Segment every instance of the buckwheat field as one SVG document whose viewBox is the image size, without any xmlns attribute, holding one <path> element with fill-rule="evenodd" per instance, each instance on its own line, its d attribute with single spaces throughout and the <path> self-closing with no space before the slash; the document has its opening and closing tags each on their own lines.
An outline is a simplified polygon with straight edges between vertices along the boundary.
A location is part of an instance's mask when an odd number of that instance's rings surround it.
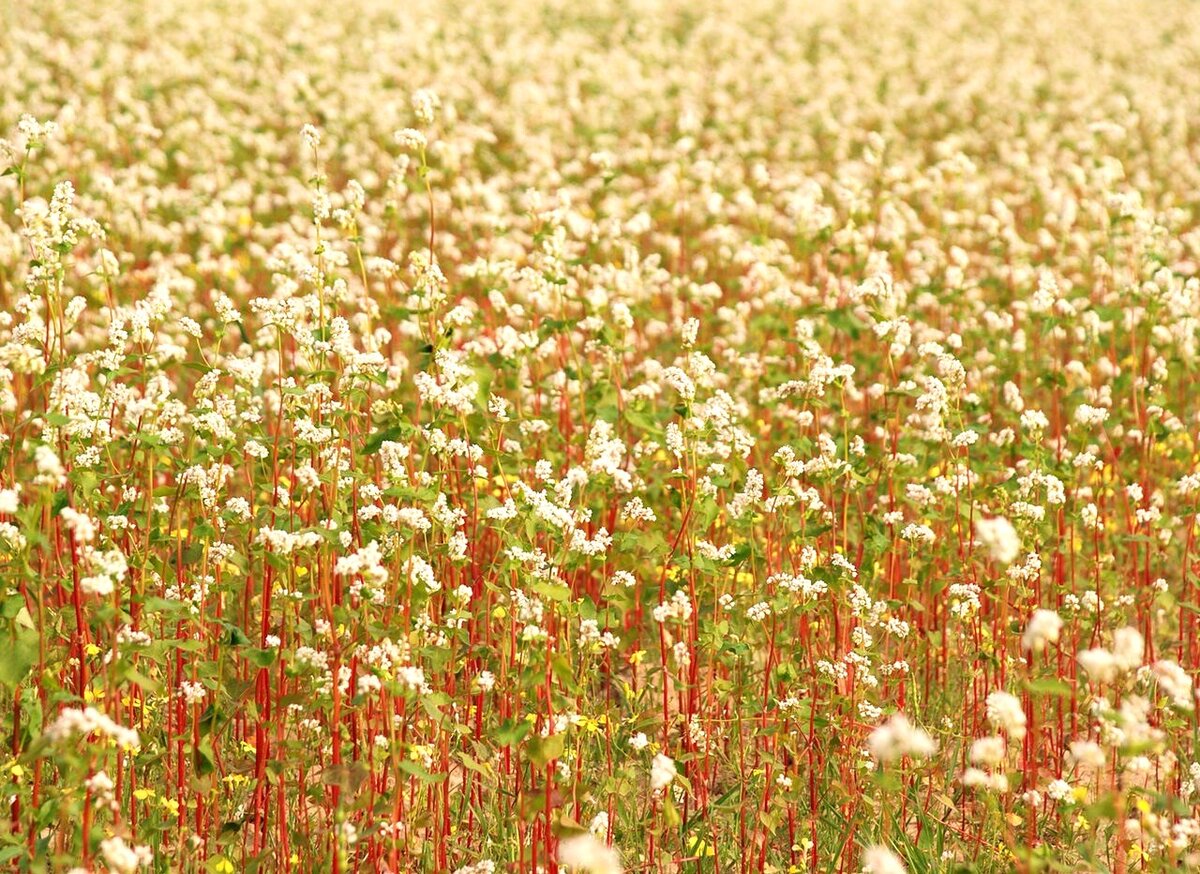
<svg viewBox="0 0 1200 874">
<path fill-rule="evenodd" d="M 1200 7 L 1188 2 L 649 0 L 395 2 L 391 0 L 12 0 L 0 4 L 0 838 L 0 865 L 21 872 L 453 872 L 457 874 L 1164 871 L 1200 866 L 1200 733 L 1194 677 L 1200 662 Z"/>
</svg>

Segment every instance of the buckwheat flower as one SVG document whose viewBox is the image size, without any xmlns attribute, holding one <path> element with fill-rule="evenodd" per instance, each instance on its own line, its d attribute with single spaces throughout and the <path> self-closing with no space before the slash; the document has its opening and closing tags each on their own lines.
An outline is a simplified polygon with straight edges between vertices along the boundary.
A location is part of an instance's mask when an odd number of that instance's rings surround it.
<svg viewBox="0 0 1200 874">
<path fill-rule="evenodd" d="M 1092 648 L 1080 651 L 1077 655 L 1077 661 L 1081 668 L 1093 682 L 1102 683 L 1110 683 L 1116 680 L 1120 673 L 1120 668 L 1115 658 L 1108 650 L 1101 648 Z"/>
<path fill-rule="evenodd" d="M 497 869 L 495 863 L 490 860 L 483 860 L 476 863 L 455 869 L 454 874 L 495 874 Z"/>
<path fill-rule="evenodd" d="M 46 734 L 52 741 L 57 742 L 80 735 L 84 736 L 97 733 L 111 739 L 120 747 L 133 750 L 140 748 L 140 740 L 137 730 L 123 727 L 93 707 L 81 708 L 67 708 L 61 712 L 55 722 L 48 727 Z"/>
<path fill-rule="evenodd" d="M 988 720 L 991 725 L 1006 732 L 1011 739 L 1018 740 L 1025 738 L 1027 719 L 1020 701 L 1017 697 L 1009 693 L 1001 691 L 994 691 L 987 696 L 985 708 Z"/>
<path fill-rule="evenodd" d="M 671 784 L 677 775 L 676 763 L 671 758 L 659 752 L 652 761 L 650 780 L 652 791 L 659 791 Z"/>
<path fill-rule="evenodd" d="M 1020 421 L 1022 429 L 1036 435 L 1046 430 L 1049 426 L 1049 419 L 1040 410 L 1030 409 L 1021 414 Z"/>
<path fill-rule="evenodd" d="M 634 750 L 639 752 L 644 750 L 649 745 L 650 741 L 644 732 L 638 732 L 629 739 L 629 744 Z"/>
<path fill-rule="evenodd" d="M 1088 740 L 1077 740 L 1070 743 L 1069 748 L 1064 757 L 1068 766 L 1081 766 L 1096 769 L 1103 768 L 1106 760 L 1104 750 L 1098 743 Z"/>
<path fill-rule="evenodd" d="M 1194 707 L 1193 685 L 1191 677 L 1176 662 L 1169 660 L 1158 660 L 1151 667 L 1151 671 L 1160 688 L 1171 700 L 1172 705 L 1180 710 L 1191 711 Z"/>
<path fill-rule="evenodd" d="M 182 681 L 179 687 L 178 694 L 188 704 L 197 704 L 203 701 L 208 691 L 199 683 L 187 681 Z"/>
<path fill-rule="evenodd" d="M 886 846 L 876 845 L 867 848 L 863 853 L 862 862 L 862 874 L 907 874 L 907 869 L 900 858 Z"/>
<path fill-rule="evenodd" d="M 94 522 L 86 513 L 81 513 L 70 507 L 63 507 L 59 515 L 68 531 L 70 531 L 76 544 L 83 545 L 92 543 L 96 539 L 97 530 Z"/>
<path fill-rule="evenodd" d="M 1074 414 L 1074 418 L 1076 422 L 1084 426 L 1090 427 L 1102 424 L 1108 417 L 1108 410 L 1100 407 L 1094 407 L 1087 404 L 1081 404 L 1076 410 Z"/>
<path fill-rule="evenodd" d="M 134 874 L 140 866 L 152 864 L 153 860 L 153 853 L 146 846 L 130 847 L 119 835 L 100 841 L 100 853 L 109 869 L 120 874 Z"/>
<path fill-rule="evenodd" d="M 880 718 L 883 714 L 883 710 L 879 707 L 874 705 L 869 702 L 861 701 L 857 707 L 860 718 L 866 721 L 872 721 Z M 784 709 L 783 704 L 781 701 L 781 709 Z"/>
<path fill-rule="evenodd" d="M 431 124 L 435 116 L 435 110 L 441 105 L 438 95 L 432 90 L 425 87 L 414 92 L 411 98 L 411 104 L 414 114 L 419 122 L 426 125 Z"/>
<path fill-rule="evenodd" d="M 592 834 L 599 838 L 605 837 L 609 831 L 610 823 L 609 816 L 606 811 L 599 811 L 592 819 L 588 826 L 588 831 Z"/>
<path fill-rule="evenodd" d="M 915 543 L 920 543 L 928 545 L 934 543 L 935 539 L 935 535 L 932 529 L 925 525 L 912 523 L 908 525 L 900 532 L 900 536 L 903 540 Z"/>
<path fill-rule="evenodd" d="M 609 583 L 615 586 L 620 586 L 628 588 L 633 588 L 636 584 L 636 580 L 634 576 L 627 571 L 615 571 Z"/>
<path fill-rule="evenodd" d="M 401 666 L 397 671 L 397 679 L 406 689 L 424 694 L 430 692 L 429 687 L 426 682 L 424 673 L 421 668 L 409 665 L 410 666 Z"/>
<path fill-rule="evenodd" d="M 958 433 L 952 438 L 951 445 L 957 448 L 963 448 L 971 446 L 978 442 L 978 432 L 967 430 Z"/>
<path fill-rule="evenodd" d="M 427 145 L 427 141 L 425 135 L 420 131 L 410 128 L 405 128 L 395 132 L 394 137 L 396 143 L 403 149 L 410 151 L 420 151 L 425 149 Z"/>
<path fill-rule="evenodd" d="M 16 513 L 19 507 L 19 496 L 22 488 L 19 483 L 12 488 L 6 489 L 0 489 L 0 514 L 12 515 Z"/>
<path fill-rule="evenodd" d="M 748 608 L 746 612 L 747 618 L 754 622 L 762 622 L 771 615 L 771 608 L 769 602 L 763 601 L 755 604 Z"/>
<path fill-rule="evenodd" d="M 301 129 L 300 135 L 302 142 L 306 148 L 315 151 L 320 144 L 321 140 L 320 132 L 313 124 L 305 124 Z"/>
<path fill-rule="evenodd" d="M 412 555 L 401 566 L 402 577 L 415 583 L 419 583 L 429 592 L 434 592 L 440 589 L 441 584 L 435 577 L 432 566 L 420 556 Z M 375 561 L 374 552 L 371 556 L 371 562 Z"/>
<path fill-rule="evenodd" d="M 103 597 L 111 595 L 115 588 L 113 581 L 110 577 L 103 575 L 97 575 L 80 578 L 80 589 L 83 593 Z"/>
<path fill-rule="evenodd" d="M 1114 659 L 1120 669 L 1127 672 L 1134 670 L 1142 665 L 1145 651 L 1145 644 L 1144 639 L 1139 631 L 1132 627 L 1125 627 L 1114 632 L 1112 650 Z"/>
<path fill-rule="evenodd" d="M 1022 649 L 1034 652 L 1041 652 L 1047 645 L 1058 641 L 1063 624 L 1062 620 L 1055 611 L 1043 609 L 1034 610 L 1022 637 Z"/>
<path fill-rule="evenodd" d="M 1008 784 L 1007 777 L 1000 773 L 990 773 L 979 768 L 969 767 L 963 771 L 960 780 L 964 787 L 981 789 L 1001 793 L 1008 792 Z"/>
<path fill-rule="evenodd" d="M 686 347 L 690 347 L 695 344 L 698 334 L 700 323 L 698 319 L 694 318 L 689 318 L 684 324 L 681 333 L 682 344 Z"/>
<path fill-rule="evenodd" d="M 25 148 L 30 149 L 38 147 L 48 138 L 56 134 L 59 128 L 57 123 L 53 121 L 48 121 L 40 123 L 32 116 L 28 114 L 21 114 L 17 126 L 18 132 L 26 139 Z"/>
<path fill-rule="evenodd" d="M 269 456 L 269 452 L 268 448 L 255 439 L 247 439 L 244 444 L 244 452 L 249 456 L 258 459 L 263 459 Z"/>
<path fill-rule="evenodd" d="M 1003 737 L 997 736 L 976 739 L 973 743 L 970 752 L 970 760 L 974 764 L 986 767 L 995 767 L 1005 759 L 1006 745 Z"/>
<path fill-rule="evenodd" d="M 677 423 L 671 422 L 666 426 L 665 433 L 665 440 L 667 450 L 678 459 L 682 459 L 685 449 L 685 443 L 683 434 Z"/>
<path fill-rule="evenodd" d="M 1019 556 L 1021 546 L 1019 536 L 1011 523 L 1003 517 L 992 518 L 980 518 L 975 521 L 975 533 L 978 540 L 987 550 L 992 559 L 1002 564 L 1009 564 Z"/>
<path fill-rule="evenodd" d="M 1060 779 L 1054 779 L 1047 785 L 1046 792 L 1047 796 L 1056 801 L 1063 802 L 1067 802 L 1071 800 L 1073 796 L 1073 790 L 1071 786 L 1067 781 Z"/>
<path fill-rule="evenodd" d="M 615 849 L 608 846 L 591 833 L 578 833 L 560 840 L 558 846 L 558 863 L 571 871 L 587 872 L 591 874 L 621 874 L 622 868 L 619 855 Z"/>
<path fill-rule="evenodd" d="M 897 713 L 886 723 L 874 729 L 867 739 L 867 747 L 874 759 L 882 763 L 887 763 L 906 756 L 916 760 L 924 759 L 933 755 L 937 749 L 937 743 L 928 733 L 912 724 L 904 714 Z"/>
</svg>

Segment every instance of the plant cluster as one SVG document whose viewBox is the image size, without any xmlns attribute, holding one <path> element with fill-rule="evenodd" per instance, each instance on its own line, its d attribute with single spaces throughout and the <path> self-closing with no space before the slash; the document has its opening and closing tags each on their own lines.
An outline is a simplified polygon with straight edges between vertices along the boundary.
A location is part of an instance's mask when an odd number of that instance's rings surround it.
<svg viewBox="0 0 1200 874">
<path fill-rule="evenodd" d="M 536 2 L 47 0 L 0 9 L 0 863 L 21 871 L 645 872 L 1170 871 L 1200 863 L 1197 558 L 1200 296 L 1200 12 L 1193 4 L 952 0 Z"/>
</svg>

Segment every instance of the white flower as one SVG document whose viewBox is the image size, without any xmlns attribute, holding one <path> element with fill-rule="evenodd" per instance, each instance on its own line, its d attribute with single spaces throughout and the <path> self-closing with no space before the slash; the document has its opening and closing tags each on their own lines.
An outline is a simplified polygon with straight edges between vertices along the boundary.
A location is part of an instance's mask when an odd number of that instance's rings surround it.
<svg viewBox="0 0 1200 874">
<path fill-rule="evenodd" d="M 935 753 L 938 745 L 927 732 L 911 724 L 905 715 L 897 713 L 888 722 L 876 728 L 867 739 L 868 750 L 878 762 L 889 762 L 905 756 L 915 759 L 927 758 Z"/>
<path fill-rule="evenodd" d="M 561 866 L 574 871 L 587 872 L 591 874 L 621 874 L 622 868 L 619 855 L 615 849 L 607 845 L 590 833 L 579 833 L 563 839 L 558 843 L 558 861 Z"/>
<path fill-rule="evenodd" d="M 1061 618 L 1053 610 L 1039 609 L 1032 614 L 1022 638 L 1022 648 L 1027 651 L 1040 652 L 1047 644 L 1056 642 L 1059 638 L 1063 623 Z"/>
<path fill-rule="evenodd" d="M 1113 655 L 1119 667 L 1125 671 L 1131 671 L 1141 666 L 1144 658 L 1145 644 L 1144 639 L 1139 631 L 1132 627 L 1125 627 L 1114 632 L 1113 641 Z"/>
<path fill-rule="evenodd" d="M 977 739 L 973 742 L 970 753 L 970 760 L 977 765 L 993 767 L 999 764 L 1004 760 L 1006 748 L 1005 740 L 999 736 L 991 736 Z"/>
<path fill-rule="evenodd" d="M 1099 683 L 1109 683 L 1114 681 L 1119 674 L 1119 667 L 1113 655 L 1107 650 L 1100 648 L 1093 648 L 1080 651 L 1077 655 L 1077 661 L 1090 680 Z"/>
<path fill-rule="evenodd" d="M 668 786 L 677 777 L 677 771 L 675 763 L 671 758 L 659 752 L 654 758 L 651 767 L 651 787 L 653 791 L 658 791 Z"/>
<path fill-rule="evenodd" d="M 1158 684 L 1159 688 L 1171 698 L 1173 706 L 1182 710 L 1189 711 L 1194 708 L 1192 679 L 1176 662 L 1169 660 L 1158 660 L 1151 667 L 1152 673 Z"/>
<path fill-rule="evenodd" d="M 420 131 L 410 128 L 405 128 L 395 132 L 394 137 L 397 144 L 407 151 L 418 151 L 422 150 L 426 147 L 427 143 L 425 135 Z"/>
<path fill-rule="evenodd" d="M 979 541 L 988 551 L 989 555 L 993 560 L 1003 564 L 1009 564 L 1017 558 L 1021 548 L 1020 539 L 1014 527 L 1005 517 L 985 518 L 975 520 L 975 533 Z"/>
<path fill-rule="evenodd" d="M 1055 779 L 1048 784 L 1046 792 L 1051 799 L 1062 802 L 1071 799 L 1072 795 L 1072 788 L 1070 784 L 1064 780 L 1060 779 Z"/>
<path fill-rule="evenodd" d="M 593 818 L 589 824 L 588 829 L 591 833 L 597 837 L 604 837 L 608 832 L 610 825 L 609 816 L 606 811 L 599 811 Z"/>
<path fill-rule="evenodd" d="M 900 858 L 892 851 L 883 845 L 875 845 L 866 849 L 863 854 L 863 864 L 862 871 L 866 874 L 907 874 L 907 869 Z"/>
<path fill-rule="evenodd" d="M 420 123 L 428 125 L 433 122 L 436 110 L 440 105 L 440 99 L 435 92 L 427 88 L 422 88 L 414 92 L 411 98 L 411 104 L 415 115 Z"/>
<path fill-rule="evenodd" d="M 1015 696 L 1009 693 L 1001 691 L 994 691 L 988 695 L 985 707 L 988 720 L 994 727 L 1004 730 L 1012 739 L 1017 740 L 1021 739 L 1025 736 L 1027 720 L 1020 700 Z"/>
<path fill-rule="evenodd" d="M 1064 755 L 1068 765 L 1079 765 L 1092 768 L 1102 768 L 1105 763 L 1105 755 L 1103 749 L 1098 743 L 1088 740 L 1078 740 L 1070 743 L 1068 752 Z"/>
<path fill-rule="evenodd" d="M 153 860 L 153 855 L 147 846 L 130 847 L 121 837 L 115 836 L 102 841 L 100 845 L 100 852 L 106 864 L 110 870 L 119 874 L 133 874 L 141 865 L 149 865 Z"/>
</svg>

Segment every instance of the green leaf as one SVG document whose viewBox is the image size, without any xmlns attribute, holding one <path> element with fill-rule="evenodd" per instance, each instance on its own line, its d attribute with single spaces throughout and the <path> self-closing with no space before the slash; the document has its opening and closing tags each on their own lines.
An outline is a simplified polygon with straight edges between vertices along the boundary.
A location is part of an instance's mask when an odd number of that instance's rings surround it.
<svg viewBox="0 0 1200 874">
<path fill-rule="evenodd" d="M 329 766 L 322 771 L 320 777 L 322 783 L 331 786 L 337 786 L 348 794 L 355 794 L 368 775 L 366 767 L 360 761 Z M 405 763 L 401 763 L 401 768 L 403 769 Z"/>
<path fill-rule="evenodd" d="M 532 725 L 529 721 L 522 719 L 508 719 L 492 734 L 495 741 L 502 746 L 509 746 L 517 744 L 527 736 L 532 730 Z"/>
<path fill-rule="evenodd" d="M 534 765 L 539 768 L 545 767 L 549 762 L 560 757 L 564 751 L 566 738 L 565 732 L 544 737 L 537 737 L 530 739 L 526 746 L 527 756 Z"/>
<path fill-rule="evenodd" d="M 533 593 L 556 602 L 564 602 L 570 599 L 571 593 L 570 589 L 566 586 L 542 581 L 536 581 L 529 584 L 528 587 Z"/>
<path fill-rule="evenodd" d="M 1070 684 L 1056 677 L 1048 677 L 1029 681 L 1024 684 L 1026 690 L 1034 694 L 1044 694 L 1059 697 L 1071 697 L 1073 690 Z"/>
<path fill-rule="evenodd" d="M 197 775 L 202 776 L 212 773 L 215 769 L 213 748 L 209 737 L 205 736 L 200 741 L 193 749 L 193 766 Z"/>
<path fill-rule="evenodd" d="M 398 765 L 399 769 L 415 777 L 423 783 L 431 783 L 442 782 L 447 778 L 447 774 L 433 774 L 416 762 L 409 760 L 403 760 Z"/>
<path fill-rule="evenodd" d="M 380 448 L 383 442 L 390 441 L 395 441 L 403 436 L 401 429 L 397 426 L 393 426 L 376 432 L 370 435 L 364 443 L 362 449 L 363 455 L 370 455 L 376 453 Z"/>
<path fill-rule="evenodd" d="M 233 646 L 247 646 L 251 645 L 251 641 L 239 627 L 231 623 L 225 622 L 221 622 L 227 633 L 225 644 Z"/>
<path fill-rule="evenodd" d="M 27 609 L 22 605 L 13 621 L 9 623 L 6 633 L 0 634 L 0 684 L 12 689 L 16 687 L 28 674 L 38 659 L 39 634 L 32 624 Z"/>
<path fill-rule="evenodd" d="M 243 654 L 250 662 L 260 668 L 267 668 L 276 662 L 277 655 L 277 651 L 273 649 L 264 649 L 247 647 Z"/>
</svg>

